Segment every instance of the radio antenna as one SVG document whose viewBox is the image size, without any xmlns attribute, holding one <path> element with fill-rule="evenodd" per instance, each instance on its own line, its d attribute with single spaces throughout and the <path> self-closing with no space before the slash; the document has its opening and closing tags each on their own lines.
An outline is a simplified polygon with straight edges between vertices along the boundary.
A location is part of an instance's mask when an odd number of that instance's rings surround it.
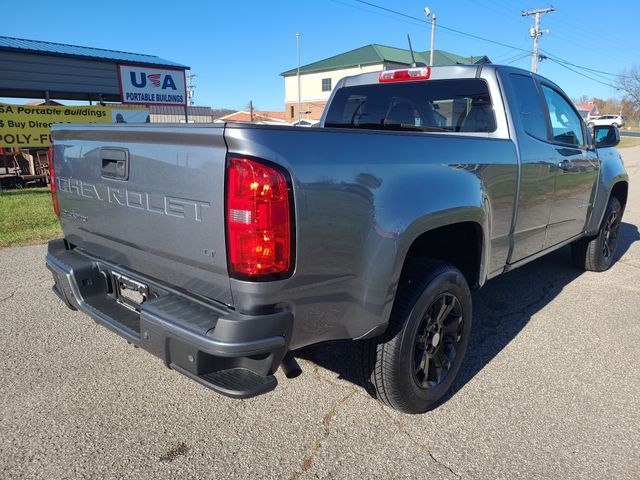
<svg viewBox="0 0 640 480">
<path fill-rule="evenodd" d="M 411 35 L 407 34 L 407 37 L 412 60 L 411 67 L 416 67 L 417 65 L 415 61 L 414 53 L 412 47 L 410 36 Z"/>
</svg>

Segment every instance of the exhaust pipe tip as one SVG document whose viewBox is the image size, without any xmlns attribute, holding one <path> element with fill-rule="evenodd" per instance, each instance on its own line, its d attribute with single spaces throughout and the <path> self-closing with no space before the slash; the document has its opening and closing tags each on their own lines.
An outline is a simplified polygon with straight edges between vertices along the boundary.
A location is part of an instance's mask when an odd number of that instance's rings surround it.
<svg viewBox="0 0 640 480">
<path fill-rule="evenodd" d="M 287 352 L 282 361 L 281 367 L 285 375 L 288 379 L 292 379 L 297 377 L 302 374 L 302 369 L 296 360 L 291 352 Z"/>
</svg>

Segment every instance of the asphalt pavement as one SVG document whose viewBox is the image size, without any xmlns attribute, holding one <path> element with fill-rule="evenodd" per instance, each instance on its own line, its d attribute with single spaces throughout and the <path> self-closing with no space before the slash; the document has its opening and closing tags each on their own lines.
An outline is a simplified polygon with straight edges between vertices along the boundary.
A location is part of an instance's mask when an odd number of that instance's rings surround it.
<svg viewBox="0 0 640 480">
<path fill-rule="evenodd" d="M 51 278 L 44 266 L 45 246 L 0 249 L 0 478 L 265 478 L 304 479 L 311 478 L 640 479 L 640 233 L 640 146 L 622 152 L 632 180 L 620 247 L 621 259 L 606 273 L 583 273 L 572 267 L 567 247 L 490 282 L 474 295 L 474 327 L 468 355 L 449 399 L 436 410 L 420 416 L 400 414 L 370 399 L 358 382 L 354 344 L 348 342 L 320 345 L 298 352 L 304 375 L 290 381 L 278 372 L 279 388 L 264 396 L 242 401 L 224 398 L 165 368 L 160 360 L 132 346 L 80 313 L 68 310 L 51 292 Z"/>
</svg>

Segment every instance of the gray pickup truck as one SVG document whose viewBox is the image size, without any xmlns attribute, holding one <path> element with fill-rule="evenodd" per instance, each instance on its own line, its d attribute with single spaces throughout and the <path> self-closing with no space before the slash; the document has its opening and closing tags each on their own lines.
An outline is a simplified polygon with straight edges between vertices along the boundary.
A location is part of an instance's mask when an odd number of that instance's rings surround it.
<svg viewBox="0 0 640 480">
<path fill-rule="evenodd" d="M 317 129 L 245 124 L 165 125 L 55 125 L 53 129 L 52 194 L 65 236 L 49 243 L 46 262 L 55 280 L 54 292 L 71 308 L 80 310 L 130 342 L 163 359 L 167 366 L 216 391 L 240 399 L 272 391 L 279 366 L 289 378 L 300 372 L 292 352 L 309 344 L 340 339 L 359 340 L 365 386 L 374 397 L 403 412 L 424 412 L 442 401 L 462 365 L 470 335 L 472 309 L 470 292 L 492 278 L 570 243 L 577 267 L 603 272 L 614 262 L 621 219 L 627 198 L 628 178 L 618 151 L 619 133 L 614 126 L 588 130 L 574 106 L 558 86 L 544 78 L 509 66 L 461 66 L 408 68 L 348 77 L 337 83 Z"/>
</svg>

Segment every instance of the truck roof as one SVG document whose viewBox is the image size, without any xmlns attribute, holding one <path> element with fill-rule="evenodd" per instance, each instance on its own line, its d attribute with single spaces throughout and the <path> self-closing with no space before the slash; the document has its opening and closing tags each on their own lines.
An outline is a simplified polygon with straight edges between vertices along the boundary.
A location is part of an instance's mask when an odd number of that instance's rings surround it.
<svg viewBox="0 0 640 480">
<path fill-rule="evenodd" d="M 476 77 L 483 68 L 495 68 L 490 64 L 484 65 L 458 65 L 430 67 L 430 79 L 472 78 Z M 375 84 L 379 83 L 380 72 L 377 71 L 346 77 L 337 85 L 343 87 L 370 84 Z M 412 67 L 400 67 L 399 65 L 398 69 L 406 69 Z"/>
<path fill-rule="evenodd" d="M 552 83 L 551 81 L 537 74 L 532 74 L 530 71 L 506 65 L 492 64 L 484 64 L 474 65 L 467 64 L 463 65 L 435 66 L 430 67 L 430 80 L 469 78 L 479 77 L 482 71 L 490 70 L 494 71 L 507 69 L 511 71 L 518 72 L 527 75 L 533 75 L 546 81 Z M 355 75 L 343 78 L 337 85 L 337 87 L 345 87 L 379 83 L 379 79 L 380 71 L 372 72 Z M 406 69 L 412 67 L 401 66 L 396 69 Z"/>
</svg>

